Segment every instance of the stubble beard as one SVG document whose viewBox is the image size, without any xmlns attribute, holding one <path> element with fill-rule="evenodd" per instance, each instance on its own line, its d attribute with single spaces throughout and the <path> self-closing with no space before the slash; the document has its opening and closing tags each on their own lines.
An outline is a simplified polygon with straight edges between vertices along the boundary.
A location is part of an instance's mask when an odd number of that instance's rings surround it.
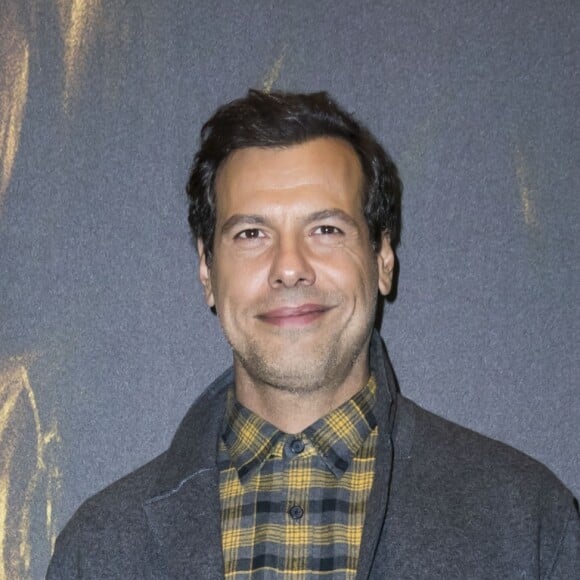
<svg viewBox="0 0 580 580">
<path fill-rule="evenodd" d="M 288 332 L 288 338 L 283 345 L 275 347 L 271 344 L 265 344 L 251 338 L 246 341 L 242 348 L 233 344 L 227 336 L 235 358 L 243 368 L 255 386 L 263 388 L 270 388 L 297 395 L 309 395 L 324 390 L 334 390 L 344 383 L 354 365 L 365 352 L 374 323 L 374 314 L 366 327 L 356 336 L 345 336 L 337 334 L 310 348 L 307 343 L 300 348 L 300 342 L 305 340 L 300 331 Z"/>
</svg>

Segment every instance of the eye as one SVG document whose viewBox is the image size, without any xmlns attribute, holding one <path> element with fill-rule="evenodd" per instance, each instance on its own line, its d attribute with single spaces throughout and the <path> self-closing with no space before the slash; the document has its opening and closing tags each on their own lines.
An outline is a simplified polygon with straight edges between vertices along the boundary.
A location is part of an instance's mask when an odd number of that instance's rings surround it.
<svg viewBox="0 0 580 580">
<path fill-rule="evenodd" d="M 328 225 L 322 225 L 315 228 L 312 233 L 314 235 L 343 235 L 344 233 L 342 230 L 334 226 Z"/>
<path fill-rule="evenodd" d="M 264 232 L 259 229 L 255 228 L 250 228 L 252 229 L 247 229 L 240 232 L 235 235 L 235 239 L 250 240 L 266 237 L 265 236 Z"/>
</svg>

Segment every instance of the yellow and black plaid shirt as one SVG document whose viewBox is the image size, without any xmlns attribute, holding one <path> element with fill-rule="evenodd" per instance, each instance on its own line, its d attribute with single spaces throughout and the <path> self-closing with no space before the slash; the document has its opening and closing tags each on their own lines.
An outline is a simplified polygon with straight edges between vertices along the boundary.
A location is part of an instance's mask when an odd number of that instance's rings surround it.
<svg viewBox="0 0 580 580">
<path fill-rule="evenodd" d="M 376 384 L 372 376 L 367 385 L 351 399 L 297 435 L 285 434 L 238 403 L 231 389 L 229 394 L 228 407 L 219 453 L 222 540 L 226 579 L 289 577 L 296 580 L 322 576 L 334 579 L 355 578 L 367 503 L 373 480 L 377 431 L 377 423 L 373 412 L 376 396 Z"/>
</svg>

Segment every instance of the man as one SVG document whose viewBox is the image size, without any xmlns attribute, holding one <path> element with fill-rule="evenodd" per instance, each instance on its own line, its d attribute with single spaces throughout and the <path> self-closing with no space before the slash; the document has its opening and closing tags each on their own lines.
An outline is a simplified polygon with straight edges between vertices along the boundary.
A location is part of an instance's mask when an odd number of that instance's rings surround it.
<svg viewBox="0 0 580 580">
<path fill-rule="evenodd" d="M 395 260 L 392 248 L 398 238 L 401 188 L 395 165 L 371 135 L 323 93 L 308 95 L 251 93 L 221 108 L 205 125 L 188 186 L 190 220 L 200 256 L 200 277 L 208 306 L 214 308 L 233 352 L 233 367 L 214 382 L 191 407 L 167 452 L 86 502 L 59 536 L 48 578 L 465 578 L 580 578 L 580 519 L 574 498 L 547 469 L 517 451 L 423 411 L 399 394 L 379 335 L 373 330 L 378 296 L 390 293 Z"/>
</svg>

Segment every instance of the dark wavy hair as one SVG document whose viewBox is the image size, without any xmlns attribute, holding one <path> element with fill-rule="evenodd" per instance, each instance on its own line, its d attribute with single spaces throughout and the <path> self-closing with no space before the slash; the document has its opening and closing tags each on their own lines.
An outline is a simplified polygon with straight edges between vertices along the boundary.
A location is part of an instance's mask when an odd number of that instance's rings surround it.
<svg viewBox="0 0 580 580">
<path fill-rule="evenodd" d="M 383 233 L 387 233 L 394 247 L 398 241 L 400 232 L 400 217 L 402 186 L 395 163 L 368 130 L 336 104 L 326 92 L 303 94 L 250 90 L 246 97 L 235 100 L 220 107 L 201 129 L 201 145 L 195 156 L 186 190 L 189 200 L 189 223 L 195 239 L 201 239 L 207 261 L 211 264 L 216 218 L 215 178 L 220 166 L 234 150 L 250 147 L 280 148 L 302 143 L 320 137 L 331 137 L 343 139 L 351 145 L 359 157 L 364 174 L 363 209 L 374 250 L 378 251 Z"/>
</svg>

